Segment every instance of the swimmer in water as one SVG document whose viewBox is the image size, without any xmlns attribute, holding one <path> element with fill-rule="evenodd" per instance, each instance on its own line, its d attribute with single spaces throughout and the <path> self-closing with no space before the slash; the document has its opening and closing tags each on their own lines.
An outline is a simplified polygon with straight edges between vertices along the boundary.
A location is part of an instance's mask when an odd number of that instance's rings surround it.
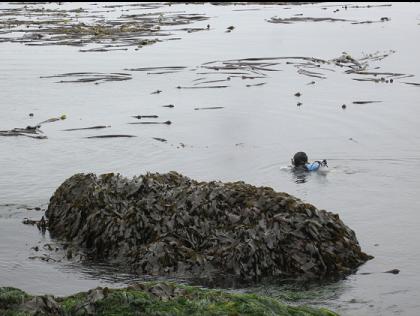
<svg viewBox="0 0 420 316">
<path fill-rule="evenodd" d="M 308 162 L 308 157 L 306 153 L 304 152 L 297 152 L 294 156 L 291 161 L 293 166 L 295 170 L 313 171 L 317 171 L 320 167 L 328 167 L 327 162 L 325 159 L 321 161 L 315 161 L 311 163 Z"/>
</svg>

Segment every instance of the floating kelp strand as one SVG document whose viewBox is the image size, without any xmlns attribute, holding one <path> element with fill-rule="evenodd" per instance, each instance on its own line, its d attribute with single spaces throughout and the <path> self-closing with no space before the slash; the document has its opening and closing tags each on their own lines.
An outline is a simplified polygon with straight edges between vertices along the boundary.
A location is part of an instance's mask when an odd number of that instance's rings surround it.
<svg viewBox="0 0 420 316">
<path fill-rule="evenodd" d="M 135 68 L 131 68 L 125 69 L 123 70 L 130 71 L 150 71 L 163 70 L 174 71 L 178 71 L 188 68 L 185 66 L 162 66 L 160 67 L 149 67 Z"/>
<path fill-rule="evenodd" d="M 89 139 L 98 138 L 125 138 L 138 137 L 134 135 L 115 134 L 111 134 L 113 135 L 102 135 L 94 136 L 84 137 Z"/>
<path fill-rule="evenodd" d="M 219 106 L 217 107 L 197 107 L 193 109 L 195 110 L 210 110 L 219 109 L 223 109 L 224 107 Z"/>
<path fill-rule="evenodd" d="M 213 89 L 222 88 L 226 88 L 230 86 L 222 85 L 216 85 L 214 86 L 192 86 L 188 87 L 184 86 L 177 86 L 177 89 L 204 89 L 208 88 Z"/>
<path fill-rule="evenodd" d="M 173 123 L 170 121 L 167 121 L 163 122 L 131 122 L 127 124 L 131 124 L 134 125 L 139 124 L 161 124 L 170 125 Z"/>
<path fill-rule="evenodd" d="M 351 103 L 356 104 L 365 104 L 376 103 L 380 103 L 383 101 L 354 101 Z"/>
<path fill-rule="evenodd" d="M 135 116 L 131 116 L 134 118 L 140 119 L 145 118 L 157 118 L 160 116 L 156 115 L 139 115 Z"/>
<path fill-rule="evenodd" d="M 110 125 L 104 126 L 106 125 L 98 125 L 100 126 L 96 126 L 81 128 L 77 128 L 65 129 L 62 131 L 71 131 L 86 130 L 99 129 L 108 128 L 112 127 Z"/>
<path fill-rule="evenodd" d="M 48 76 L 42 76 L 39 78 L 77 78 L 73 80 L 62 80 L 57 83 L 82 83 L 93 82 L 97 83 L 109 81 L 123 81 L 132 79 L 132 75 L 125 73 L 113 73 L 105 74 L 107 73 L 84 72 L 77 72 L 73 73 L 67 73 Z"/>
</svg>

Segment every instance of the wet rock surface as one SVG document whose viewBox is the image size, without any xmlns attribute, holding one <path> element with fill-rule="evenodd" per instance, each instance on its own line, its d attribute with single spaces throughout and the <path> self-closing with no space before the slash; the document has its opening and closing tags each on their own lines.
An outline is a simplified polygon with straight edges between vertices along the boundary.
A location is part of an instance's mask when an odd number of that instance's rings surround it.
<svg viewBox="0 0 420 316">
<path fill-rule="evenodd" d="M 98 176 L 91 174 L 77 174 L 66 180 L 56 191 L 50 200 L 46 214 L 51 235 L 66 241 L 92 259 L 103 259 L 128 265 L 131 270 L 140 274 L 157 275 L 188 276 L 207 278 L 220 273 L 235 276 L 238 280 L 253 281 L 266 277 L 322 279 L 347 275 L 371 257 L 362 252 L 354 232 L 341 221 L 338 215 L 317 208 L 286 193 L 279 193 L 268 187 L 256 187 L 240 182 L 229 183 L 215 182 L 198 182 L 174 172 L 165 174 L 151 173 L 129 179 L 114 173 Z"/>
<path fill-rule="evenodd" d="M 298 307 L 286 305 L 275 299 L 251 294 L 233 294 L 212 290 L 207 290 L 165 282 L 147 282 L 136 284 L 127 288 L 117 289 L 104 288 L 100 287 L 66 297 L 56 297 L 48 295 L 40 296 L 32 296 L 18 289 L 7 287 L 0 287 L 0 314 L 25 316 L 34 315 L 148 315 L 285 315 L 308 315 L 331 316 L 338 315 L 324 308 L 319 309 L 304 306 Z"/>
</svg>

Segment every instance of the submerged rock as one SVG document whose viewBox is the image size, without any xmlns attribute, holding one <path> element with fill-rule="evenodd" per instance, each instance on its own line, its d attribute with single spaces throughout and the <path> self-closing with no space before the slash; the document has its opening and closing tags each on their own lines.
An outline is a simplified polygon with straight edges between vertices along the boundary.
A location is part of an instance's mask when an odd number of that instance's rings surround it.
<svg viewBox="0 0 420 316">
<path fill-rule="evenodd" d="M 40 296 L 31 296 L 15 288 L 0 288 L 0 315 L 17 315 L 21 316 L 42 315 L 48 316 L 65 315 L 71 316 L 94 315 L 207 315 L 281 315 L 334 316 L 338 315 L 324 308 L 318 308 L 290 306 L 284 304 L 275 299 L 251 294 L 238 294 L 226 293 L 221 291 L 200 289 L 195 287 L 178 285 L 171 283 L 160 283 L 146 282 L 136 284 L 127 288 L 118 289 L 98 288 L 66 297 Z"/>
<path fill-rule="evenodd" d="M 84 251 L 90 258 L 101 259 L 127 264 L 132 271 L 142 274 L 155 275 L 190 276 L 205 278 L 220 274 L 235 276 L 238 280 L 253 281 L 266 277 L 323 279 L 347 275 L 371 257 L 362 252 L 354 232 L 341 221 L 338 215 L 317 208 L 286 193 L 277 192 L 267 187 L 257 187 L 241 182 L 228 183 L 216 182 L 198 182 L 174 172 L 165 174 L 151 173 L 129 179 L 113 173 L 98 176 L 91 174 L 77 174 L 66 180 L 56 191 L 50 200 L 46 214 L 51 235 L 71 243 L 76 249 Z"/>
</svg>

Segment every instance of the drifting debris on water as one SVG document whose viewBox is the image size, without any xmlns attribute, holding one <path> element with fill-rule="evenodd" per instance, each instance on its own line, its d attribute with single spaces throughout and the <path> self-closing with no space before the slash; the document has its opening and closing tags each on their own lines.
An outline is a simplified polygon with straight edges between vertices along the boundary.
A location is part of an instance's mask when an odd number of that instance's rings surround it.
<svg viewBox="0 0 420 316">
<path fill-rule="evenodd" d="M 297 56 L 250 58 L 231 60 L 205 62 L 199 69 L 213 70 L 215 72 L 207 72 L 197 71 L 196 75 L 224 75 L 228 74 L 230 78 L 240 77 L 244 79 L 266 78 L 269 72 L 280 71 L 278 68 L 280 61 L 285 60 L 287 65 L 292 65 L 297 69 L 297 73 L 301 75 L 322 79 L 327 79 L 327 72 L 334 72 L 337 70 L 323 65 L 327 65 L 345 69 L 344 73 L 363 76 L 363 78 L 351 78 L 354 80 L 365 81 L 386 82 L 391 79 L 401 79 L 401 77 L 412 77 L 413 75 L 399 73 L 383 72 L 375 72 L 369 70 L 370 62 L 377 62 L 387 57 L 391 54 L 396 52 L 391 50 L 387 52 L 377 52 L 373 54 L 363 55 L 361 58 L 357 59 L 344 52 L 341 56 L 330 60 L 326 60 L 312 57 Z M 200 76 L 201 77 L 192 81 L 194 82 L 208 78 Z M 383 79 L 377 79 L 376 75 L 382 75 Z M 315 84 L 313 80 L 310 84 Z M 221 80 L 218 79 L 213 82 Z"/>
<path fill-rule="evenodd" d="M 300 74 L 305 75 L 311 77 L 322 79 L 327 79 L 327 77 L 322 74 L 322 73 L 310 71 L 303 69 L 299 69 L 297 72 Z"/>
<path fill-rule="evenodd" d="M 104 126 L 106 125 L 98 125 L 100 126 L 96 126 L 81 128 L 77 128 L 65 129 L 62 131 L 71 131 L 86 130 L 99 129 L 108 128 L 112 127 L 110 125 Z"/>
<path fill-rule="evenodd" d="M 199 107 L 193 109 L 195 110 L 208 110 L 219 109 L 223 109 L 224 107 L 217 106 L 215 107 Z"/>
<path fill-rule="evenodd" d="M 420 86 L 420 83 L 410 82 L 403 82 L 404 84 L 416 86 Z"/>
<path fill-rule="evenodd" d="M 59 261 L 57 260 L 52 258 L 46 254 L 42 255 L 44 256 L 32 256 L 28 257 L 28 259 L 35 260 L 41 260 L 47 262 L 51 262 L 49 261 L 55 262 Z M 55 313 L 54 315 L 56 315 Z"/>
<path fill-rule="evenodd" d="M 102 135 L 94 136 L 84 137 L 87 138 L 91 139 L 96 138 L 125 138 L 138 137 L 134 135 L 117 134 L 113 134 L 111 135 Z"/>
<path fill-rule="evenodd" d="M 185 31 L 188 33 L 190 33 L 202 31 L 207 31 L 210 29 L 208 28 L 181 28 L 183 29 L 179 29 Z"/>
<path fill-rule="evenodd" d="M 132 68 L 125 69 L 123 70 L 130 71 L 157 71 L 155 70 L 164 71 L 179 71 L 184 69 L 188 67 L 184 66 L 162 66 L 160 67 L 150 67 Z"/>
<path fill-rule="evenodd" d="M 289 24 L 297 22 L 351 22 L 351 20 L 342 19 L 326 17 L 317 17 L 319 18 L 313 17 L 298 17 L 284 18 L 272 17 L 271 19 L 267 20 L 266 21 L 270 23 L 274 23 Z"/>
<path fill-rule="evenodd" d="M 92 48 L 90 49 L 80 49 L 79 52 L 101 52 L 118 51 L 126 51 L 129 49 L 127 48 L 96 48 Z"/>
<path fill-rule="evenodd" d="M 73 80 L 62 80 L 56 82 L 58 83 L 88 83 L 92 82 L 98 84 L 110 81 L 123 81 L 132 79 L 131 74 L 121 73 L 110 73 L 110 74 L 91 72 L 77 72 L 73 73 L 67 73 L 49 76 L 42 76 L 39 78 L 77 78 Z"/>
<path fill-rule="evenodd" d="M 369 20 L 363 21 L 359 21 L 351 22 L 351 24 L 365 24 L 380 23 L 387 22 L 391 20 L 387 17 L 383 17 L 379 20 L 375 21 Z"/>
<path fill-rule="evenodd" d="M 236 28 L 234 26 L 230 26 L 228 27 L 227 28 L 226 33 L 228 33 L 234 30 Z"/>
<path fill-rule="evenodd" d="M 214 88 L 226 88 L 230 86 L 222 85 L 217 85 L 215 86 L 195 86 L 189 87 L 177 86 L 177 89 L 197 89 Z"/>
<path fill-rule="evenodd" d="M 167 31 L 162 30 L 167 26 L 186 25 L 199 21 L 203 21 L 209 19 L 205 15 L 170 12 L 148 12 L 137 14 L 123 14 L 114 18 L 104 18 L 103 11 L 95 11 L 88 9 L 67 10 L 38 8 L 36 3 L 31 7 L 22 2 L 18 7 L 3 9 L 0 18 L 0 27 L 7 36 L 0 39 L 4 42 L 21 43 L 34 46 L 57 45 L 84 46 L 93 44 L 97 47 L 79 50 L 83 52 L 105 52 L 115 50 L 126 50 L 131 46 L 137 49 L 166 40 L 173 40 L 173 32 L 190 32 L 186 28 Z M 152 9 L 147 4 L 137 3 L 138 9 Z M 156 5 L 152 8 L 164 7 L 164 3 Z"/>
<path fill-rule="evenodd" d="M 387 77 L 395 77 L 406 76 L 406 74 L 401 73 L 383 72 L 362 71 L 353 70 L 349 70 L 345 72 L 348 73 L 350 73 L 364 75 L 371 75 L 375 77 L 379 75 Z"/>
<path fill-rule="evenodd" d="M 152 139 L 154 139 L 161 142 L 167 142 L 167 140 L 163 138 L 152 137 L 154 138 Z"/>
<path fill-rule="evenodd" d="M 212 83 L 219 82 L 225 82 L 230 80 L 230 77 L 226 78 L 228 79 L 217 80 L 201 81 L 194 84 L 194 86 L 202 84 Z M 195 79 L 194 81 L 196 81 Z"/>
<path fill-rule="evenodd" d="M 62 115 L 59 117 L 54 117 L 41 122 L 37 124 L 39 126 L 46 123 L 57 122 L 55 121 L 65 120 L 67 118 L 66 115 Z"/>
<path fill-rule="evenodd" d="M 261 86 L 266 84 L 266 82 L 262 82 L 264 83 L 251 84 L 247 84 L 246 87 Z"/>
<path fill-rule="evenodd" d="M 43 135 L 40 134 L 44 133 L 39 129 L 40 125 L 39 125 L 32 127 L 33 126 L 28 126 L 25 128 L 15 128 L 11 130 L 0 130 L 0 136 L 23 136 L 38 139 L 47 139 L 47 136 Z"/>
<path fill-rule="evenodd" d="M 47 120 L 41 122 L 34 126 L 28 126 L 25 128 L 15 128 L 11 130 L 0 130 L 0 136 L 23 136 L 32 138 L 37 139 L 47 139 L 47 136 L 41 134 L 43 134 L 43 133 L 40 129 L 41 125 L 47 123 L 58 121 L 66 119 L 66 115 L 63 115 L 57 118 L 51 118 Z"/>
<path fill-rule="evenodd" d="M 172 124 L 172 122 L 168 120 L 169 121 L 161 122 L 131 122 L 127 124 L 135 124 L 133 125 L 138 124 L 164 124 L 168 125 Z"/>
<path fill-rule="evenodd" d="M 39 220 L 33 220 L 26 218 L 22 221 L 23 224 L 28 225 L 36 225 L 39 230 L 45 232 L 48 227 L 48 221 L 46 220 L 45 219 L 43 215 L 42 218 Z"/>
<path fill-rule="evenodd" d="M 370 5 L 352 5 L 348 7 L 351 8 L 369 8 L 386 7 L 390 7 L 393 5 L 391 4 L 384 4 L 374 5 L 368 4 Z"/>
<path fill-rule="evenodd" d="M 40 208 L 42 207 L 31 207 L 24 205 L 22 205 L 15 208 L 20 209 L 32 210 L 39 211 L 44 210 Z"/>
<path fill-rule="evenodd" d="M 383 101 L 354 101 L 351 103 L 356 104 L 365 104 L 376 103 L 380 103 Z"/>
<path fill-rule="evenodd" d="M 317 208 L 288 194 L 276 192 L 269 187 L 255 187 L 244 183 L 198 182 L 174 172 L 165 174 L 151 173 L 129 179 L 112 173 L 99 176 L 92 174 L 77 174 L 66 180 L 56 191 L 50 200 L 46 215 L 49 221 L 50 236 L 70 242 L 75 252 L 85 251 L 86 256 L 95 259 L 107 259 L 129 266 L 131 270 L 141 274 L 158 275 L 198 276 L 204 279 L 221 274 L 244 280 L 259 280 L 265 277 L 321 279 L 347 275 L 371 257 L 362 252 L 353 231 L 343 224 L 338 215 Z"/>
<path fill-rule="evenodd" d="M 137 116 L 133 116 L 131 117 L 139 119 L 146 118 L 158 118 L 158 115 L 138 115 Z"/>
</svg>

